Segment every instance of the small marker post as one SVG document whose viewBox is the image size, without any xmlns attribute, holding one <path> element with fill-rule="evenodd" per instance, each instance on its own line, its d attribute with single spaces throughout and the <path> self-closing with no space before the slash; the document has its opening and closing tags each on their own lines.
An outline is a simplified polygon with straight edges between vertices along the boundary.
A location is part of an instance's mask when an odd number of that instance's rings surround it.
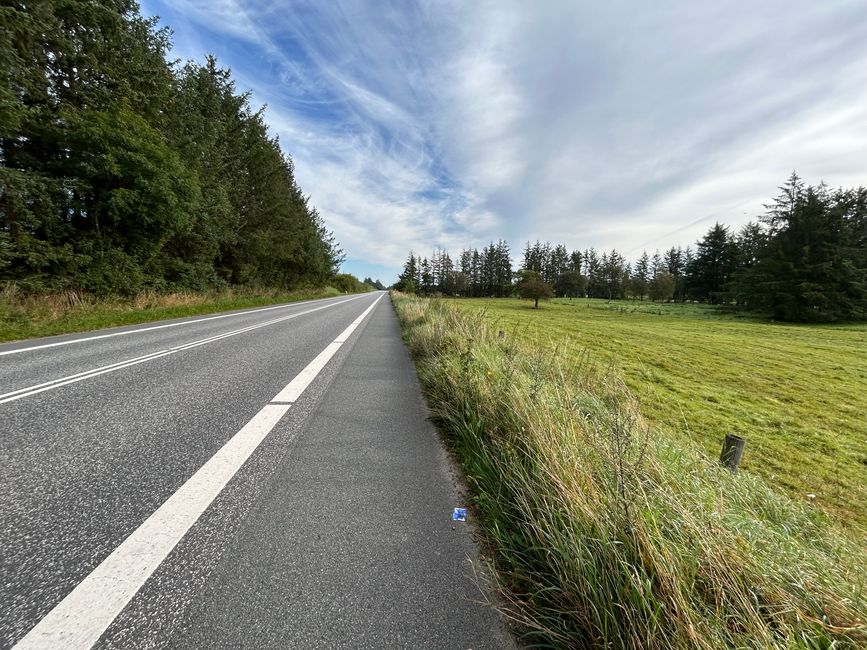
<svg viewBox="0 0 867 650">
<path fill-rule="evenodd" d="M 734 473 L 736 473 L 743 455 L 745 446 L 745 439 L 733 434 L 727 434 L 724 441 L 719 462 Z"/>
</svg>

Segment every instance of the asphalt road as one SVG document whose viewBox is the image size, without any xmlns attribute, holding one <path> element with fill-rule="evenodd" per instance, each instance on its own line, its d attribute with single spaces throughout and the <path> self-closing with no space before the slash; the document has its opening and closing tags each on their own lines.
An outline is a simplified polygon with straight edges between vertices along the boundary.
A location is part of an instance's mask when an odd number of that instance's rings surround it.
<svg viewBox="0 0 867 650">
<path fill-rule="evenodd" d="M 431 424 L 387 294 L 376 293 L 0 345 L 0 648 L 504 648 L 513 644 L 477 575 L 481 571 L 469 524 L 451 522 L 452 508 L 461 505 L 460 488 L 447 456 Z"/>
</svg>

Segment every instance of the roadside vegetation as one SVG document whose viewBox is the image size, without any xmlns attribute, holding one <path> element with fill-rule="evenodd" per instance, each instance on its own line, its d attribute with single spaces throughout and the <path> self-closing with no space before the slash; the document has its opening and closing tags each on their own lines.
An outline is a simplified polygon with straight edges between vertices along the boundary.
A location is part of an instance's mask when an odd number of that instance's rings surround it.
<svg viewBox="0 0 867 650">
<path fill-rule="evenodd" d="M 709 456 L 718 456 L 725 433 L 734 433 L 748 440 L 742 468 L 785 490 L 793 499 L 804 501 L 813 493 L 815 506 L 849 527 L 867 530 L 867 324 L 793 325 L 742 317 L 740 313 L 724 313 L 708 305 L 654 304 L 648 302 L 557 299 L 537 314 L 530 303 L 514 299 L 476 299 L 455 301 L 475 319 L 481 312 L 493 326 L 578 364 L 585 355 L 597 363 L 614 365 L 640 403 L 642 416 L 657 430 L 681 442 L 693 442 Z"/>
<path fill-rule="evenodd" d="M 757 222 L 748 223 L 735 233 L 718 222 L 696 244 L 695 249 L 676 247 L 649 255 L 647 251 L 631 262 L 615 249 L 600 252 L 593 248 L 569 251 L 565 245 L 527 241 L 519 270 L 513 271 L 510 247 L 504 239 L 479 249 L 464 249 L 455 260 L 444 249 L 435 250 L 429 259 L 410 252 L 395 288 L 407 293 L 469 297 L 508 297 L 516 294 L 537 301 L 549 294 L 560 297 L 690 302 L 720 305 L 769 320 L 792 322 L 841 322 L 867 320 L 867 187 L 832 190 L 827 185 L 807 186 L 794 172 Z"/>
<path fill-rule="evenodd" d="M 78 291 L 69 290 L 57 293 L 23 293 L 10 283 L 0 291 L 0 342 L 141 323 L 154 320 L 186 317 L 223 311 L 337 296 L 347 292 L 370 291 L 371 287 L 359 284 L 350 290 L 341 291 L 333 287 L 287 291 L 245 288 L 208 292 L 179 292 L 167 293 L 145 292 L 130 298 L 118 297 L 101 297 Z"/>
<path fill-rule="evenodd" d="M 249 92 L 239 91 L 231 74 L 208 55 L 202 62 L 178 61 L 171 55 L 171 32 L 152 17 L 142 16 L 136 2 L 71 0 L 67 2 L 8 3 L 0 9 L 0 222 L 0 340 L 25 338 L 369 290 L 380 281 L 361 282 L 352 275 L 337 273 L 345 255 L 296 181 L 294 163 L 273 134 Z"/>
<path fill-rule="evenodd" d="M 481 318 L 451 301 L 394 295 L 394 302 L 433 413 L 462 466 L 472 494 L 474 511 L 490 546 L 506 613 L 520 624 L 528 641 L 542 647 L 671 648 L 851 648 L 867 645 L 864 547 L 838 530 L 821 511 L 779 493 L 751 471 L 732 475 L 687 442 L 667 434 L 641 417 L 636 399 L 614 366 L 599 362 L 592 354 L 533 343 L 528 336 L 498 336 L 496 319 Z"/>
<path fill-rule="evenodd" d="M 157 18 L 141 16 L 136 2 L 73 0 L 66 2 L 5 3 L 0 9 L 0 278 L 30 293 L 84 292 L 101 297 L 224 291 L 229 287 L 268 287 L 283 291 L 331 285 L 345 256 L 314 206 L 296 182 L 294 166 L 249 93 L 238 89 L 232 75 L 209 56 L 201 62 L 174 60 L 168 28 L 159 28 Z"/>
</svg>

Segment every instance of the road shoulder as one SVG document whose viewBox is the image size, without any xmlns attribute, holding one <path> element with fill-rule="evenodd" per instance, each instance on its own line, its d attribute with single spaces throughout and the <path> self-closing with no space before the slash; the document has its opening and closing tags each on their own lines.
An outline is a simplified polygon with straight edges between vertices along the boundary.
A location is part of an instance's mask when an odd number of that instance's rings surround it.
<svg viewBox="0 0 867 650">
<path fill-rule="evenodd" d="M 461 488 L 434 426 L 427 419 L 427 409 L 393 310 L 384 300 L 361 328 L 340 369 L 301 431 L 262 499 L 246 521 L 189 612 L 185 634 L 174 640 L 173 647 L 375 647 L 492 648 L 515 647 L 496 611 L 482 602 L 489 599 L 473 578 L 481 572 L 478 551 L 466 524 L 451 521 L 452 508 L 461 505 Z"/>
</svg>

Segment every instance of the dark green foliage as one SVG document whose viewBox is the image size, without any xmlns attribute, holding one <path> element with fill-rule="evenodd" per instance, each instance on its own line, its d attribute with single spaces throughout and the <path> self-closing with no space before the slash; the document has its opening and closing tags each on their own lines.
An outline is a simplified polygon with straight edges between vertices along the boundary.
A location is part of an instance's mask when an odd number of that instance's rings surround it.
<svg viewBox="0 0 867 650">
<path fill-rule="evenodd" d="M 511 295 L 512 289 L 512 272 L 511 259 L 508 244 L 501 239 L 497 244 L 492 242 L 481 250 L 474 249 L 462 251 L 460 258 L 456 263 L 445 250 L 435 250 L 429 259 L 415 256 L 412 251 L 406 262 L 395 288 L 404 292 L 428 295 L 436 293 L 455 296 L 486 296 L 501 297 Z"/>
<path fill-rule="evenodd" d="M 79 250 L 89 253 L 92 261 L 83 268 L 85 281 L 70 279 L 82 288 L 103 294 L 112 293 L 131 294 L 143 288 L 145 277 L 158 278 L 164 276 L 164 243 L 178 233 L 189 230 L 200 196 L 198 183 L 161 136 L 142 118 L 125 107 L 116 107 L 107 112 L 78 111 L 65 120 L 64 132 L 68 134 L 64 144 L 68 154 L 65 167 L 76 180 L 77 200 L 69 203 L 71 235 Z"/>
<path fill-rule="evenodd" d="M 672 247 L 664 254 L 663 259 L 665 270 L 671 277 L 674 283 L 673 292 L 673 299 L 684 301 L 686 282 L 686 270 L 692 259 L 692 253 L 689 246 L 685 251 L 679 247 Z"/>
<path fill-rule="evenodd" d="M 512 283 L 512 266 L 510 249 L 506 241 L 500 239 L 496 244 L 491 242 L 480 250 L 472 249 L 463 251 L 460 260 L 460 273 L 464 276 L 460 282 L 466 288 L 460 295 L 502 297 L 511 295 L 513 290 Z"/>
<path fill-rule="evenodd" d="M 416 293 L 420 274 L 419 263 L 413 251 L 411 251 L 404 265 L 404 269 L 394 287 L 398 290 L 407 293 Z"/>
<path fill-rule="evenodd" d="M 213 289 L 229 283 L 283 288 L 327 283 L 344 257 L 295 182 L 292 163 L 269 134 L 261 113 L 251 110 L 247 95 L 236 93 L 230 74 L 209 57 L 203 66 L 190 63 L 180 67 L 167 63 L 168 31 L 155 29 L 156 20 L 139 17 L 137 4 L 125 0 L 4 2 L 0 15 L 0 280 L 13 281 L 28 290 L 86 289 L 101 294 L 129 294 L 145 289 Z"/>
<path fill-rule="evenodd" d="M 542 243 L 537 240 L 532 246 L 528 241 L 525 247 L 522 269 L 535 272 L 542 281 L 552 285 L 556 295 L 562 297 L 577 297 L 579 291 L 583 293 L 582 282 L 580 278 L 582 258 L 581 252 L 574 251 L 570 254 L 564 245 L 553 245 L 549 242 Z"/>
<path fill-rule="evenodd" d="M 343 293 L 360 293 L 368 291 L 374 288 L 371 284 L 361 281 L 352 274 L 342 273 L 334 276 L 331 280 L 332 286 Z"/>
<path fill-rule="evenodd" d="M 675 281 L 672 275 L 664 270 L 662 270 L 655 274 L 648 286 L 649 294 L 652 301 L 662 301 L 672 299 L 675 288 Z"/>
<path fill-rule="evenodd" d="M 715 304 L 725 300 L 724 290 L 737 267 L 737 251 L 736 244 L 727 227 L 716 223 L 708 232 L 702 240 L 697 243 L 696 255 L 687 271 L 689 278 L 688 290 L 693 298 Z"/>
<path fill-rule="evenodd" d="M 555 296 L 599 298 L 607 300 L 650 297 L 653 301 L 694 301 L 755 309 L 785 321 L 821 321 L 867 319 L 867 188 L 830 191 L 823 185 L 807 188 L 794 173 L 759 224 L 751 221 L 734 234 L 717 222 L 697 244 L 697 251 L 673 247 L 664 253 L 642 253 L 632 268 L 617 250 L 598 253 L 594 248 L 568 253 L 565 246 L 539 242 L 525 245 L 522 267 L 515 275 L 521 282 L 532 277 L 551 286 Z M 463 250 L 458 266 L 454 270 L 447 252 L 437 251 L 430 262 L 411 253 L 397 286 L 405 291 L 476 297 L 509 296 L 517 287 L 511 283 L 511 263 L 506 242 L 502 241 L 479 250 Z"/>
<path fill-rule="evenodd" d="M 741 271 L 732 286 L 743 304 L 770 311 L 775 319 L 787 321 L 826 321 L 863 319 L 867 314 L 867 244 L 865 237 L 865 223 L 867 219 L 867 193 L 865 189 L 831 192 L 825 186 L 805 187 L 794 173 L 773 204 L 769 205 L 764 221 L 768 229 L 768 236 L 757 248 L 753 262 Z"/>
<path fill-rule="evenodd" d="M 586 287 L 586 279 L 576 270 L 569 270 L 560 274 L 557 284 L 555 288 L 557 294 L 565 297 L 576 298 L 582 295 Z"/>
<path fill-rule="evenodd" d="M 534 308 L 538 309 L 540 300 L 548 300 L 553 297 L 554 293 L 553 287 L 548 283 L 544 282 L 534 271 L 525 271 L 523 276 L 517 287 L 518 293 L 521 298 L 534 301 Z"/>
<path fill-rule="evenodd" d="M 647 293 L 651 278 L 650 258 L 645 250 L 634 266 L 630 280 L 631 293 L 642 301 Z"/>
</svg>

